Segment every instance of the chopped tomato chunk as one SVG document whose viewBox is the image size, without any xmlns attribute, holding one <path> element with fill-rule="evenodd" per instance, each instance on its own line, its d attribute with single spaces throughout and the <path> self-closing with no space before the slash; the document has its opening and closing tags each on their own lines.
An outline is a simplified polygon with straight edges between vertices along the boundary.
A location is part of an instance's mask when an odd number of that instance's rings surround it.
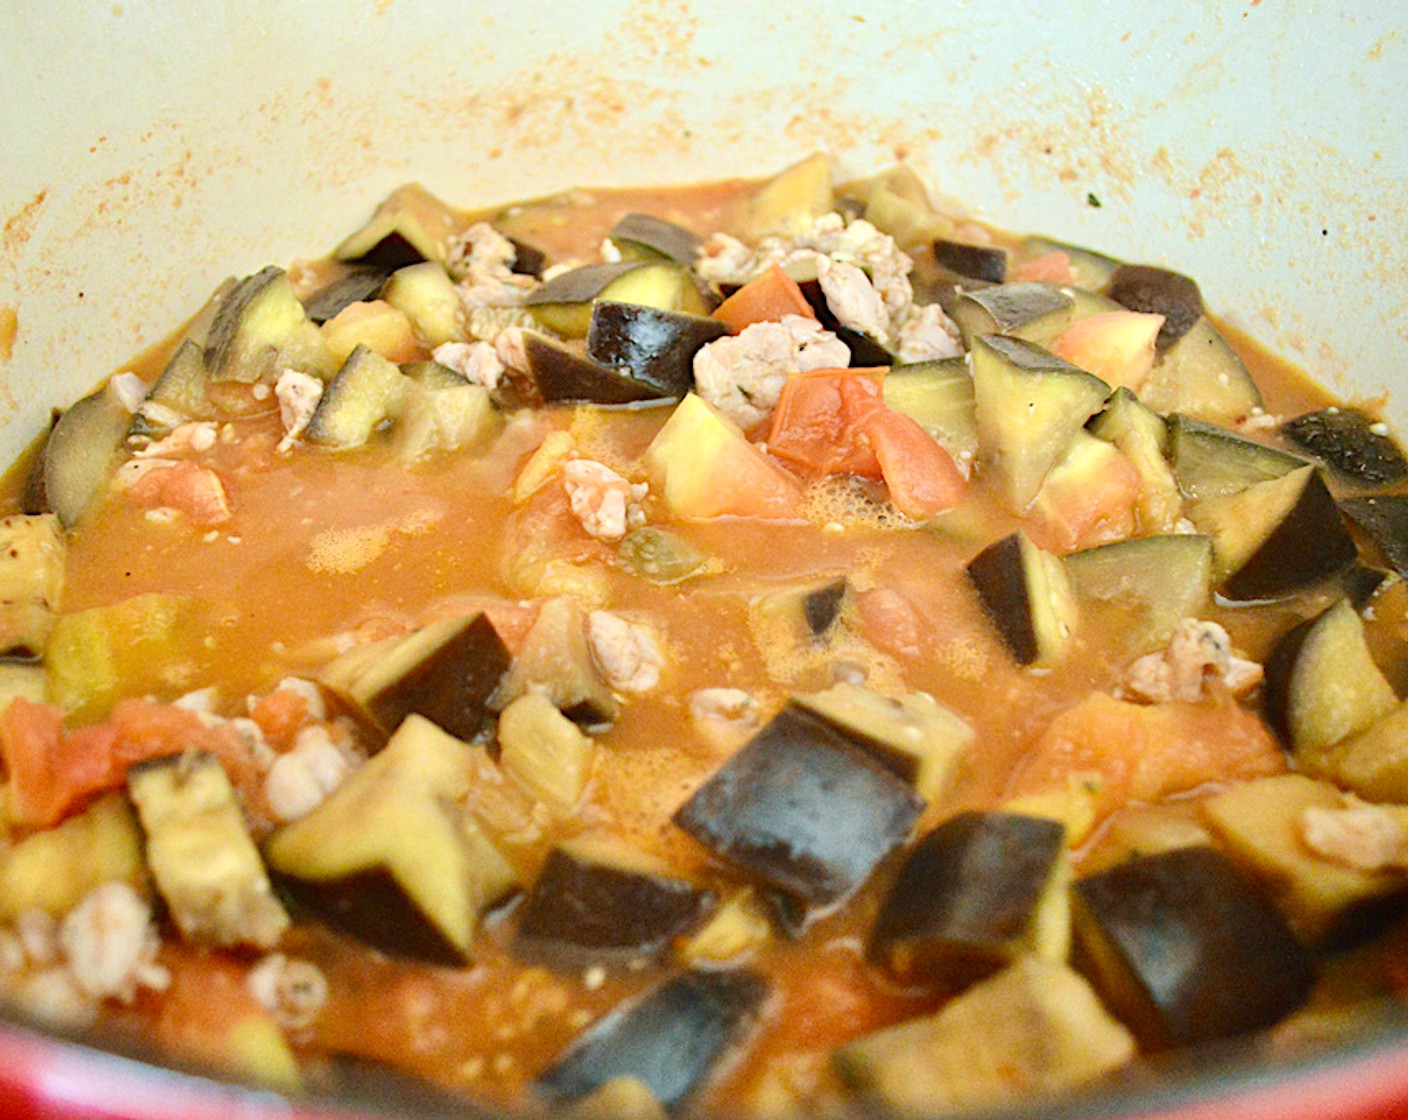
<svg viewBox="0 0 1408 1120">
<path fill-rule="evenodd" d="M 713 312 L 712 317 L 725 324 L 731 334 L 738 334 L 748 326 L 758 322 L 777 321 L 788 315 L 798 315 L 816 320 L 815 311 L 797 283 L 774 261 L 766 271 L 743 286 L 731 295 Z"/>
<path fill-rule="evenodd" d="M 1043 282 L 1061 285 L 1068 285 L 1076 283 L 1069 256 L 1065 251 L 1056 250 L 1026 262 L 1012 269 L 1008 276 L 1008 282 Z"/>
<path fill-rule="evenodd" d="M 791 375 L 783 389 L 774 413 L 767 442 L 770 453 L 815 477 L 838 473 L 848 473 L 879 480 L 881 476 L 880 464 L 864 432 L 865 422 L 882 407 L 884 368 L 845 370 L 821 370 Z"/>
<path fill-rule="evenodd" d="M 949 453 L 914 420 L 906 415 L 882 408 L 866 419 L 861 430 L 872 447 L 894 506 L 911 519 L 921 520 L 953 508 L 961 501 L 967 483 Z"/>
<path fill-rule="evenodd" d="M 146 471 L 128 490 L 128 497 L 138 505 L 150 509 L 173 509 L 184 515 L 195 525 L 208 528 L 224 524 L 232 518 L 233 512 L 227 491 L 219 475 L 213 470 L 188 461 L 183 461 L 172 464 L 156 466 Z"/>
</svg>

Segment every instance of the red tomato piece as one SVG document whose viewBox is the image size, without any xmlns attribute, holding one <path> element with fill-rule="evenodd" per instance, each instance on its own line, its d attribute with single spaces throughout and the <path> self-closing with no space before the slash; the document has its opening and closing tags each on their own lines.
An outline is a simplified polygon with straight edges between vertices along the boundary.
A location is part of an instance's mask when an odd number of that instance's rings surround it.
<svg viewBox="0 0 1408 1120">
<path fill-rule="evenodd" d="M 881 478 L 881 467 L 864 432 L 866 421 L 883 408 L 883 368 L 867 369 L 821 370 L 791 375 L 783 389 L 774 413 L 767 443 L 769 452 L 813 477 L 845 472 L 877 480 Z"/>
<path fill-rule="evenodd" d="M 903 414 L 881 408 L 870 415 L 863 424 L 863 435 L 870 443 L 895 507 L 912 519 L 921 520 L 953 508 L 961 501 L 966 487 L 966 481 L 949 453 L 913 419 Z"/>
</svg>

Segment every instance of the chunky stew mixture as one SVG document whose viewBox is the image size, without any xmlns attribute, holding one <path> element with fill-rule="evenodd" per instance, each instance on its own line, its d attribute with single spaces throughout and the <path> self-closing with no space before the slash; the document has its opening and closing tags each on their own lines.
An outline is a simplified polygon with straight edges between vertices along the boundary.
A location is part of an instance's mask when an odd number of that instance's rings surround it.
<svg viewBox="0 0 1408 1120">
<path fill-rule="evenodd" d="M 1190 277 L 939 212 L 906 169 L 842 184 L 818 155 L 762 183 L 567 194 L 475 216 L 404 186 L 329 256 L 226 281 L 178 339 L 68 408 L 8 483 L 0 528 L 0 721 L 4 822 L 0 867 L 0 995 L 15 1012 L 95 1039 L 144 1038 L 177 1062 L 295 1093 L 338 1092 L 381 1066 L 497 1106 L 583 1115 L 933 1113 L 1128 1080 L 1153 1056 L 1252 1032 L 1269 1054 L 1342 1030 L 1358 1001 L 1403 991 L 1408 933 L 1408 463 L 1371 407 L 1338 403 L 1211 320 Z"/>
</svg>

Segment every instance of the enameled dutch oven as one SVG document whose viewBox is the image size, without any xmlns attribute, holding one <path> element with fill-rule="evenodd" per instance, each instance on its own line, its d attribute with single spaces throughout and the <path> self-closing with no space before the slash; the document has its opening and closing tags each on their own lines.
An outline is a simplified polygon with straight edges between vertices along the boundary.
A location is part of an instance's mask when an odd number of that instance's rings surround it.
<svg viewBox="0 0 1408 1120">
<path fill-rule="evenodd" d="M 832 152 L 844 172 L 865 173 L 904 158 L 943 193 L 990 220 L 1176 268 L 1198 278 L 1209 305 L 1343 394 L 1388 398 L 1401 429 L 1408 416 L 1408 134 L 1408 41 L 1397 5 L 1288 5 L 1269 0 L 1191 4 L 974 0 L 970 3 L 657 4 L 647 0 L 519 0 L 512 4 L 411 0 L 47 3 L 13 0 L 0 8 L 0 458 L 18 454 L 49 414 L 175 327 L 208 293 L 212 279 L 330 246 L 395 185 L 417 178 L 446 200 L 486 205 L 576 185 L 628 185 L 762 175 L 818 148 Z M 1365 1007 L 1347 1042 L 1273 1065 L 1228 1052 L 1187 1061 L 1128 1086 L 1019 1115 L 1219 1120 L 1408 1118 L 1408 1029 L 1402 1016 Z M 374 1085 L 367 1103 L 281 1100 L 0 1023 L 0 1116 L 200 1119 L 442 1113 Z"/>
</svg>

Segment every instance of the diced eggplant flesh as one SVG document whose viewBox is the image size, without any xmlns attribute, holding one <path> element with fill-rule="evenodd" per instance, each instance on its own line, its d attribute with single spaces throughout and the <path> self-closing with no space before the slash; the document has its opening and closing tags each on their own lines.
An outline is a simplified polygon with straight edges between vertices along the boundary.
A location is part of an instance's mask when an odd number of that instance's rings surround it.
<svg viewBox="0 0 1408 1120">
<path fill-rule="evenodd" d="M 356 648 L 329 664 L 322 673 L 321 681 L 366 711 L 384 734 L 391 734 L 412 712 L 422 716 L 457 738 L 470 742 L 482 732 L 491 720 L 490 700 L 510 666 L 510 654 L 487 615 L 477 614 L 438 621 L 399 637 L 370 646 Z"/>
<path fill-rule="evenodd" d="M 766 981 L 749 970 L 732 971 L 691 971 L 669 980 L 635 1002 L 617 1008 L 588 1028 L 533 1084 L 538 1093 L 551 1101 L 568 1102 L 583 1098 L 611 1080 L 625 1076 L 637 1078 L 669 1110 L 680 1104 L 701 1084 L 756 1017 L 769 990 Z"/>
<path fill-rule="evenodd" d="M 291 921 L 275 894 L 232 787 L 219 760 L 212 753 L 192 752 L 137 763 L 127 773 L 128 789 L 145 835 L 146 857 L 158 889 L 182 935 L 189 941 L 218 946 L 248 945 L 268 949 L 275 945 Z"/>
<path fill-rule="evenodd" d="M 299 326 L 308 323 L 307 317 L 284 270 L 272 265 L 240 281 L 219 307 L 204 350 L 205 363 L 212 380 L 253 382 L 275 371 L 280 350 Z"/>
<path fill-rule="evenodd" d="M 828 906 L 848 897 L 889 853 L 904 843 L 924 804 L 912 789 L 826 721 L 794 705 L 788 705 L 674 814 L 673 822 L 720 857 L 758 876 L 766 883 L 815 906 Z"/>
<path fill-rule="evenodd" d="M 1337 507 L 1317 468 L 1307 465 L 1279 478 L 1253 484 L 1240 491 L 1199 502 L 1188 513 L 1193 522 L 1213 539 L 1216 573 L 1226 597 L 1239 601 L 1273 600 L 1337 574 L 1353 562 L 1358 554 Z"/>
<path fill-rule="evenodd" d="M 647 214 L 633 212 L 622 216 L 612 228 L 608 236 L 625 255 L 638 259 L 650 259 L 654 257 L 664 257 L 688 268 L 696 263 L 701 243 L 700 237 L 692 231 L 675 223 Z"/>
<path fill-rule="evenodd" d="M 516 874 L 461 803 L 471 781 L 473 748 L 418 716 L 410 716 L 387 744 L 308 815 L 277 830 L 265 844 L 265 857 L 286 895 L 333 925 L 391 955 L 458 966 L 468 960 L 479 914 L 515 884 Z"/>
<path fill-rule="evenodd" d="M 989 617 L 1019 665 L 1042 668 L 1052 666 L 1064 657 L 1075 631 L 1078 609 L 1069 578 L 1059 558 L 1036 547 L 1020 530 L 988 546 L 968 563 L 966 573 Z"/>
<path fill-rule="evenodd" d="M 1148 379 L 1140 390 L 1140 399 L 1160 414 L 1182 413 L 1210 423 L 1229 424 L 1250 415 L 1264 403 L 1259 390 L 1240 356 L 1204 315 L 1169 349 L 1158 357 Z"/>
<path fill-rule="evenodd" d="M 793 702 L 828 721 L 911 786 L 930 805 L 939 799 L 949 786 L 976 734 L 966 720 L 944 707 L 926 693 L 915 692 L 893 697 L 858 684 L 841 682 L 824 691 L 794 696 Z"/>
<path fill-rule="evenodd" d="M 1085 957 L 1085 967 L 1107 1003 L 1150 1051 L 1211 1041 L 1274 1025 L 1306 1002 L 1315 980 L 1314 964 L 1282 917 L 1265 898 L 1260 888 L 1226 856 L 1208 847 L 1187 847 L 1135 859 L 1076 882 L 1073 897 L 1076 935 Z"/>
<path fill-rule="evenodd" d="M 1288 421 L 1280 427 L 1282 434 L 1291 442 L 1356 483 L 1369 487 L 1388 486 L 1408 479 L 1408 459 L 1382 424 L 1358 409 L 1340 406 L 1304 414 Z"/>
<path fill-rule="evenodd" d="M 364 446 L 376 430 L 391 423 L 399 410 L 405 391 L 406 379 L 397 366 L 363 344 L 358 344 L 323 393 L 309 421 L 304 437 L 308 442 L 334 450 L 349 450 Z"/>
<path fill-rule="evenodd" d="M 1098 546 L 1065 556 L 1063 562 L 1079 601 L 1107 604 L 1129 613 L 1129 625 L 1120 630 L 1127 650 L 1132 654 L 1145 653 L 1165 645 L 1183 619 L 1200 616 L 1212 594 L 1213 543 L 1207 536 L 1180 533 L 1150 536 Z"/>
<path fill-rule="evenodd" d="M 977 279 L 996 284 L 1002 284 L 1006 278 L 1007 264 L 1007 253 L 1002 247 L 939 239 L 933 243 L 934 260 L 942 268 L 960 277 Z"/>
<path fill-rule="evenodd" d="M 541 689 L 568 718 L 588 728 L 609 725 L 617 717 L 619 706 L 608 683 L 595 666 L 585 634 L 585 616 L 580 606 L 569 597 L 561 596 L 545 602 L 515 657 L 494 703 L 502 708 L 531 689 Z"/>
<path fill-rule="evenodd" d="M 320 324 L 332 319 L 349 305 L 374 299 L 385 283 L 388 275 L 384 269 L 368 264 L 350 266 L 324 286 L 303 299 L 305 313 L 310 321 Z"/>
<path fill-rule="evenodd" d="M 952 989 L 979 980 L 1032 951 L 1053 962 L 1064 960 L 1069 945 L 1068 868 L 1065 827 L 1052 820 L 1001 812 L 964 812 L 944 822 L 911 850 L 882 905 L 868 944 L 868 957 L 907 983 L 921 981 Z"/>
<path fill-rule="evenodd" d="M 1347 798 L 1337 787 L 1295 772 L 1238 783 L 1200 803 L 1202 815 L 1231 854 L 1267 885 L 1275 902 L 1300 940 L 1312 949 L 1343 948 L 1383 931 L 1387 923 L 1402 914 L 1408 901 L 1408 878 L 1393 869 L 1362 870 L 1315 853 L 1303 840 L 1304 817 L 1309 810 L 1335 811 L 1345 808 Z"/>
<path fill-rule="evenodd" d="M 65 528 L 72 528 L 109 480 L 118 451 L 125 441 L 133 417 L 109 387 L 103 387 L 76 402 L 60 415 L 49 433 L 27 483 L 22 507 L 27 514 L 55 513 Z"/>
<path fill-rule="evenodd" d="M 1408 495 L 1376 495 L 1367 497 L 1348 498 L 1341 501 L 1340 508 L 1378 550 L 1389 565 L 1401 576 L 1408 579 Z"/>
<path fill-rule="evenodd" d="M 1000 284 L 964 293 L 956 302 L 953 318 L 962 331 L 966 343 L 971 346 L 975 337 L 992 334 L 1016 338 L 1041 346 L 1051 341 L 1069 324 L 1073 311 L 1073 297 L 1055 286 L 1041 283 Z"/>
<path fill-rule="evenodd" d="M 724 323 L 706 317 L 604 300 L 593 305 L 587 341 L 587 355 L 597 362 L 629 374 L 630 378 L 656 388 L 655 397 L 680 398 L 693 389 L 693 357 L 702 346 L 726 334 Z"/>
<path fill-rule="evenodd" d="M 1278 641 L 1266 663 L 1263 702 L 1268 723 L 1292 751 L 1319 751 L 1365 729 L 1397 706 L 1397 696 L 1372 657 L 1362 620 L 1348 601 L 1343 599 L 1325 611 L 1293 628 Z"/>
<path fill-rule="evenodd" d="M 65 578 L 66 539 L 56 514 L 19 514 L 0 519 L 0 656 L 37 658 L 42 656 L 49 636 L 54 627 Z"/>
<path fill-rule="evenodd" d="M 896 365 L 885 377 L 883 383 L 884 402 L 887 408 L 909 415 L 955 457 L 970 460 L 978 453 L 978 440 L 973 385 L 965 359 L 959 357 L 940 361 Z"/>
<path fill-rule="evenodd" d="M 1110 1015 L 1085 979 L 1065 965 L 1029 955 L 944 1004 L 938 1012 L 866 1034 L 836 1050 L 832 1059 L 842 1077 L 882 1109 L 881 1116 L 938 1117 L 989 1109 L 1002 1102 L 1025 1110 L 1035 1099 L 1070 1090 L 1119 1069 L 1136 1056 L 1136 1045 L 1128 1030 Z"/>
<path fill-rule="evenodd" d="M 186 339 L 178 347 L 148 392 L 133 418 L 128 438 L 135 442 L 158 439 L 168 434 L 176 424 L 201 415 L 206 411 L 210 378 L 206 368 L 202 348 L 190 339 Z"/>
<path fill-rule="evenodd" d="M 670 395 L 651 382 L 634 377 L 629 370 L 608 365 L 559 342 L 534 332 L 525 332 L 523 340 L 529 375 L 542 400 L 547 403 L 570 402 L 588 402 L 602 404 L 626 404 L 652 400 Z"/>
<path fill-rule="evenodd" d="M 667 586 L 678 583 L 700 572 L 708 564 L 708 557 L 680 536 L 667 530 L 647 525 L 631 531 L 622 540 L 618 549 L 618 556 L 623 566 L 634 575 L 656 585 Z"/>
<path fill-rule="evenodd" d="M 411 183 L 397 189 L 382 202 L 365 225 L 344 240 L 333 252 L 337 259 L 369 265 L 387 273 L 426 260 L 444 262 L 449 254 L 451 239 L 469 225 L 467 220 L 419 184 Z"/>
<path fill-rule="evenodd" d="M 673 939 L 689 933 L 704 917 L 715 901 L 712 892 L 668 873 L 623 846 L 577 842 L 558 846 L 550 853 L 538 877 L 523 899 L 513 947 L 519 957 L 571 969 L 595 962 L 622 964 L 656 959 L 669 949 Z"/>
<path fill-rule="evenodd" d="M 1114 271 L 1104 293 L 1129 310 L 1162 315 L 1166 318 L 1156 341 L 1156 352 L 1164 353 L 1189 331 L 1203 313 L 1201 294 L 1195 281 L 1179 273 L 1151 266 L 1123 264 Z"/>
<path fill-rule="evenodd" d="M 1200 500 L 1233 494 L 1253 484 L 1281 477 L 1306 465 L 1305 459 L 1241 436 L 1221 426 L 1206 423 L 1176 413 L 1168 422 L 1168 455 L 1181 492 L 1190 499 Z"/>
</svg>

